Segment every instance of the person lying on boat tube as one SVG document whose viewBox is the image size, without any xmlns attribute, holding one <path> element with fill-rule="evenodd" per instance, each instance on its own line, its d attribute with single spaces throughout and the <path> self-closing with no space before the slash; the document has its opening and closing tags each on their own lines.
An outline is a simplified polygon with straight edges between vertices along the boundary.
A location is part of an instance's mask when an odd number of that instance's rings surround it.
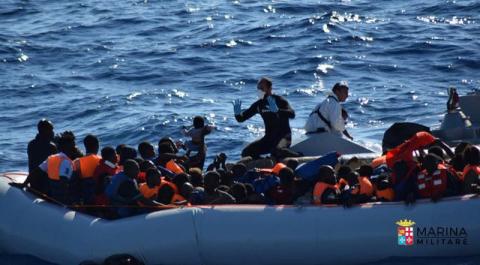
<svg viewBox="0 0 480 265">
<path fill-rule="evenodd" d="M 264 137 L 249 144 L 242 152 L 242 157 L 249 156 L 256 159 L 263 154 L 271 154 L 278 159 L 282 158 L 299 156 L 300 155 L 288 149 L 291 144 L 291 130 L 289 120 L 295 118 L 295 112 L 291 107 L 288 101 L 281 96 L 272 93 L 272 80 L 266 77 L 262 77 L 257 84 L 257 88 L 259 95 L 259 99 L 252 104 L 247 110 L 241 110 L 242 102 L 239 98 L 233 102 L 235 118 L 238 122 L 243 122 L 249 119 L 255 115 L 260 114 L 264 122 L 265 129 L 265 133 Z"/>
<path fill-rule="evenodd" d="M 353 141 L 353 138 L 345 128 L 346 119 L 348 118 L 348 114 L 342 107 L 340 103 L 345 102 L 349 95 L 349 88 L 346 82 L 342 81 L 334 85 L 332 89 L 332 93 L 329 93 L 326 99 L 315 107 L 313 111 L 310 114 L 304 127 L 307 134 L 320 133 L 329 132 L 340 136 L 344 135 Z"/>
</svg>

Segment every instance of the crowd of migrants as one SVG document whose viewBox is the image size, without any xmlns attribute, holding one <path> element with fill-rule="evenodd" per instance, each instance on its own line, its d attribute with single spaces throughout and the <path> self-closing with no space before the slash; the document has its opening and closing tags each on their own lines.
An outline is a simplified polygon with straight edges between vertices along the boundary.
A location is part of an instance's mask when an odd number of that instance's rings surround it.
<svg viewBox="0 0 480 265">
<path fill-rule="evenodd" d="M 435 201 L 442 197 L 479 192 L 480 152 L 476 147 L 465 143 L 458 145 L 454 152 L 444 143 L 426 132 L 419 132 L 405 142 L 368 164 L 357 164 L 352 170 L 352 163 L 338 166 L 338 155 L 334 153 L 334 159 L 326 159 L 329 155 L 299 165 L 298 159 L 289 159 L 278 161 L 263 158 L 264 168 L 255 168 L 260 164 L 247 157 L 235 163 L 227 163 L 227 156 L 221 152 L 203 172 L 206 150 L 204 138 L 215 128 L 206 124 L 202 117 L 195 117 L 193 127 L 183 132 L 193 139 L 185 143 L 175 142 L 170 138 L 162 138 L 158 143 L 157 153 L 150 142 L 142 142 L 135 148 L 121 144 L 115 147 L 104 146 L 98 156 L 100 141 L 95 135 L 87 135 L 83 140 L 85 154 L 77 147 L 74 134 L 68 130 L 54 137 L 53 123 L 42 119 L 38 124 L 38 135 L 28 145 L 29 175 L 23 186 L 65 205 L 104 206 L 100 209 L 90 210 L 94 214 L 115 218 L 153 211 L 166 206 L 229 204 L 267 204 L 271 205 L 312 204 L 318 205 L 339 204 L 349 207 L 357 203 L 376 201 L 404 201 L 411 203 L 420 198 L 430 198 Z M 179 154 L 179 147 L 188 150 L 185 155 Z"/>
</svg>

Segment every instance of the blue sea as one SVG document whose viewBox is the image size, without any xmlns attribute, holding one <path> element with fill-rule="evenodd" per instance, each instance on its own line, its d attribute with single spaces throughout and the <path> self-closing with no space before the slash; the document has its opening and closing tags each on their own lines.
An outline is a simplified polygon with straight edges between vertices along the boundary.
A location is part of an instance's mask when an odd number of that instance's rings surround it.
<svg viewBox="0 0 480 265">
<path fill-rule="evenodd" d="M 244 109 L 256 100 L 256 81 L 264 75 L 273 79 L 274 92 L 287 98 L 296 112 L 296 118 L 291 121 L 295 139 L 303 133 L 302 128 L 311 110 L 338 81 L 347 80 L 350 87 L 350 96 L 345 106 L 350 115 L 349 130 L 356 140 L 378 151 L 383 133 L 393 122 L 409 121 L 435 127 L 446 109 L 447 88 L 454 85 L 461 95 L 480 87 L 480 2 L 468 0 L 390 1 L 383 0 L 335 1 L 278 1 L 224 0 L 191 1 L 125 0 L 51 1 L 1 0 L 0 6 L 0 172 L 27 169 L 26 144 L 36 135 L 36 124 L 40 118 L 52 119 L 56 132 L 71 130 L 76 133 L 79 146 L 86 133 L 99 135 L 102 146 L 124 144 L 135 146 L 145 140 L 155 143 L 164 135 L 182 140 L 181 127 L 191 125 L 193 115 L 203 115 L 218 129 L 207 137 L 209 160 L 217 153 L 224 152 L 232 159 L 238 159 L 243 146 L 263 134 L 263 123 L 259 116 L 240 124 L 234 120 L 231 101 L 242 98 Z M 447 264 L 473 264 L 466 260 L 450 260 Z M 433 259 L 419 262 L 436 264 L 440 261 Z M 390 264 L 402 264 L 395 260 Z"/>
</svg>

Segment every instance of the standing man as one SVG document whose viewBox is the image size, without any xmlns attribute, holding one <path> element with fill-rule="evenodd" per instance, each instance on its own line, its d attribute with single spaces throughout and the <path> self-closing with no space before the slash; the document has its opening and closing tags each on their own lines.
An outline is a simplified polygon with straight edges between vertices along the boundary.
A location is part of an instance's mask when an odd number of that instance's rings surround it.
<svg viewBox="0 0 480 265">
<path fill-rule="evenodd" d="M 53 125 L 48 119 L 43 119 L 38 122 L 37 126 L 38 132 L 35 138 L 29 142 L 27 151 L 28 157 L 29 173 L 38 168 L 39 165 L 44 161 L 51 155 L 57 153 L 57 149 L 55 144 L 53 143 L 54 137 L 54 129 Z"/>
<path fill-rule="evenodd" d="M 256 160 L 260 155 L 270 153 L 278 159 L 291 156 L 298 156 L 298 154 L 289 150 L 291 142 L 291 129 L 289 123 L 289 119 L 295 118 L 295 113 L 286 99 L 278 95 L 272 94 L 272 81 L 266 77 L 262 77 L 257 84 L 257 88 L 259 95 L 259 99 L 255 102 L 246 110 L 241 110 L 241 100 L 236 99 L 233 103 L 235 118 L 238 122 L 243 122 L 249 119 L 256 114 L 260 114 L 264 122 L 265 129 L 265 133 L 264 137 L 249 144 L 242 152 L 242 157 L 250 156 Z"/>
<path fill-rule="evenodd" d="M 326 99 L 315 107 L 311 113 L 306 123 L 305 128 L 307 134 L 329 132 L 341 136 L 342 134 L 352 140 L 354 140 L 345 129 L 345 122 L 348 115 L 343 109 L 340 103 L 345 102 L 349 95 L 349 88 L 346 82 L 344 81 L 335 84 L 332 89 L 332 93 L 328 95 Z"/>
</svg>

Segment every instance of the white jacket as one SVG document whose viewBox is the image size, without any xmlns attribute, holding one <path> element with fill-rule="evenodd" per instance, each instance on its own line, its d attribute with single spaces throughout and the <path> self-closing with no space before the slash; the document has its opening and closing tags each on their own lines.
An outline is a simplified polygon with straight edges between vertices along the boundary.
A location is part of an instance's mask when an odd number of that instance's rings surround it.
<svg viewBox="0 0 480 265">
<path fill-rule="evenodd" d="M 329 94 L 325 100 L 316 106 L 309 116 L 305 125 L 305 129 L 307 133 L 311 132 L 315 132 L 318 128 L 323 128 L 327 131 L 335 134 L 342 135 L 345 128 L 345 121 L 342 116 L 342 108 L 340 104 L 336 95 L 332 93 L 333 94 Z M 326 124 L 322 121 L 317 112 L 318 110 L 326 120 L 330 122 L 331 128 Z"/>
</svg>

